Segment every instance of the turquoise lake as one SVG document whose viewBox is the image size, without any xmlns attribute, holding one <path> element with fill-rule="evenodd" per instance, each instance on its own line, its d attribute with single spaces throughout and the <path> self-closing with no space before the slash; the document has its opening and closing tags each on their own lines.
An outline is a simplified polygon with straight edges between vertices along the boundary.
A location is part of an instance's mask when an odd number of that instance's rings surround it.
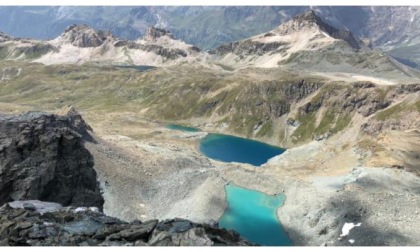
<svg viewBox="0 0 420 252">
<path fill-rule="evenodd" d="M 282 194 L 271 196 L 258 191 L 250 190 L 229 184 L 225 186 L 227 198 L 228 207 L 225 212 L 219 220 L 219 226 L 223 228 L 235 230 L 244 237 L 253 242 L 265 246 L 291 246 L 294 245 L 282 227 L 277 217 L 276 212 L 279 207 L 283 205 L 285 198 L 284 194 Z"/>
<path fill-rule="evenodd" d="M 189 132 L 197 132 L 201 131 L 200 129 L 192 127 L 185 126 L 174 124 L 168 124 L 166 127 L 166 128 L 174 130 L 184 131 Z"/>
<path fill-rule="evenodd" d="M 255 166 L 259 166 L 267 162 L 267 160 L 277 155 L 282 154 L 285 150 L 281 148 L 253 140 L 222 134 L 209 134 L 201 140 L 199 150 L 208 157 L 217 160 L 225 162 L 238 162 L 251 164 Z"/>
</svg>

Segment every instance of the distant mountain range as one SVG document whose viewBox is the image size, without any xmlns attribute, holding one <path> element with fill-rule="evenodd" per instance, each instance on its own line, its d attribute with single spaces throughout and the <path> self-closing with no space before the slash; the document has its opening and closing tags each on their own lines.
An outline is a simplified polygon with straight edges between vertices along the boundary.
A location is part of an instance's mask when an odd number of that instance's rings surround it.
<svg viewBox="0 0 420 252">
<path fill-rule="evenodd" d="M 1 6 L 0 11 L 0 31 L 18 37 L 28 37 L 38 39 L 51 39 L 56 37 L 68 26 L 74 24 L 86 24 L 96 29 L 109 30 L 117 37 L 134 40 L 144 35 L 149 26 L 164 28 L 170 30 L 177 38 L 206 50 L 213 49 L 223 44 L 246 38 L 268 31 L 289 20 L 294 16 L 312 9 L 327 23 L 336 27 L 350 29 L 357 37 L 365 38 L 371 42 L 373 46 L 382 48 L 404 63 L 414 67 L 420 66 L 420 40 L 420 7 L 374 6 L 323 6 L 319 7 L 307 6 L 254 6 L 250 7 L 232 6 L 136 6 L 131 7 L 123 6 L 118 7 L 112 6 L 79 7 L 69 6 L 34 7 L 30 6 Z"/>
<path fill-rule="evenodd" d="M 178 39 L 169 31 L 162 28 L 148 27 L 145 36 L 133 40 L 123 39 L 116 36 L 109 31 L 97 30 L 85 25 L 70 25 L 56 38 L 49 40 L 41 40 L 21 38 L 16 38 L 4 33 L 0 33 L 0 59 L 13 60 L 20 60 L 48 64 L 82 64 L 86 62 L 110 65 L 133 65 L 166 66 L 187 64 L 200 65 L 225 71 L 250 67 L 271 68 L 280 67 L 285 70 L 292 71 L 305 71 L 309 73 L 323 76 L 327 75 L 333 79 L 357 79 L 360 74 L 377 78 L 395 79 L 416 78 L 420 75 L 418 71 L 404 65 L 380 51 L 373 48 L 370 42 L 357 37 L 349 30 L 344 28 L 340 29 L 328 24 L 319 17 L 314 9 L 298 15 L 267 32 L 261 33 L 245 39 L 224 44 L 212 50 L 204 51 L 197 47 Z"/>
<path fill-rule="evenodd" d="M 171 30 L 176 37 L 205 49 L 214 48 L 222 44 L 244 38 L 270 30 L 296 15 L 312 9 L 324 20 L 334 26 L 341 28 L 345 27 L 354 32 L 356 36 L 370 38 L 375 46 L 387 46 L 416 43 L 420 42 L 420 7 L 397 7 L 393 6 L 385 7 L 376 6 L 372 7 L 356 6 L 317 7 L 301 6 L 272 6 L 250 7 L 230 6 L 219 7 L 208 6 L 180 7 L 150 6 L 122 7 L 106 6 L 88 7 L 58 6 L 51 7 L 12 6 L 8 7 L 0 7 L 0 31 L 19 37 L 28 37 L 40 39 L 50 39 L 56 37 L 68 26 L 72 24 L 86 24 L 96 29 L 109 30 L 118 37 L 129 39 L 136 39 L 145 33 L 148 26 L 155 26 Z"/>
</svg>

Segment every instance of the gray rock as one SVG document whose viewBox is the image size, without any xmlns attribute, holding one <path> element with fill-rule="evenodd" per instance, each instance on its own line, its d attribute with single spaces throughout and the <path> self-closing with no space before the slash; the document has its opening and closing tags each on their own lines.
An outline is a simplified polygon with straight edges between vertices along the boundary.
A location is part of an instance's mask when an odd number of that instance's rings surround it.
<svg viewBox="0 0 420 252">
<path fill-rule="evenodd" d="M 35 207 L 37 212 L 44 213 L 57 211 L 62 208 L 62 205 L 58 204 L 59 203 L 48 202 L 44 202 L 37 200 L 26 200 L 24 201 L 17 201 L 9 202 L 8 205 L 13 208 L 25 208 L 25 204 L 29 204 Z"/>
<path fill-rule="evenodd" d="M 23 208 L 29 210 L 35 211 L 37 210 L 35 206 L 31 203 L 25 202 L 27 203 L 23 203 Z"/>
<path fill-rule="evenodd" d="M 115 234 L 110 235 L 107 239 L 112 240 L 116 240 L 123 239 L 129 241 L 135 241 L 140 239 L 144 240 L 148 238 L 156 226 L 158 222 L 157 220 L 151 220 L 137 226 L 133 226 L 127 229 L 125 229 Z"/>
<path fill-rule="evenodd" d="M 211 219 L 208 224 L 210 227 L 218 228 L 219 224 L 218 222 L 212 219 Z"/>
<path fill-rule="evenodd" d="M 139 240 L 135 242 L 134 245 L 135 246 L 148 246 L 148 244 L 141 240 Z"/>
<path fill-rule="evenodd" d="M 65 206 L 69 205 L 90 207 L 94 206 L 102 209 L 104 200 L 101 195 L 95 170 L 93 168 L 94 162 L 92 156 L 82 143 L 86 141 L 92 141 L 88 131 L 91 129 L 74 109 L 70 109 L 67 116 L 60 116 L 47 113 L 35 112 L 30 112 L 19 115 L 0 115 L 0 205 L 15 200 L 35 199 L 59 203 Z"/>
<path fill-rule="evenodd" d="M 156 229 L 155 232 L 153 232 L 152 236 L 148 242 L 149 245 L 154 246 L 172 246 L 176 245 L 172 242 L 172 238 L 169 232 L 164 231 L 160 232 L 156 232 Z"/>
<path fill-rule="evenodd" d="M 178 243 L 181 246 L 210 246 L 214 244 L 214 242 L 210 240 L 207 236 L 204 228 L 193 228 L 182 234 L 180 239 Z"/>
<path fill-rule="evenodd" d="M 145 222 L 135 221 L 128 223 L 106 216 L 102 213 L 87 211 L 75 212 L 73 208 L 61 208 L 56 211 L 44 213 L 23 208 L 13 208 L 6 204 L 0 207 L 0 245 L 23 246 L 136 246 L 208 246 L 214 245 L 231 246 L 253 245 L 240 237 L 237 233 L 205 224 L 194 223 L 183 219 L 166 220 L 159 223 L 157 220 L 150 220 Z"/>
<path fill-rule="evenodd" d="M 184 232 L 192 228 L 191 223 L 187 221 L 178 221 L 180 222 L 176 222 L 172 223 L 172 227 L 169 230 L 170 233 L 175 233 Z"/>
</svg>

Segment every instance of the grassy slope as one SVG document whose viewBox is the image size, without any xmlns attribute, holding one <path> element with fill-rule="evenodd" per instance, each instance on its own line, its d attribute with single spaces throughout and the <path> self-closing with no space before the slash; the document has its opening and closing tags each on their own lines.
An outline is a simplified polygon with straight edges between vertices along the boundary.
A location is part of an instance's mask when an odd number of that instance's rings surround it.
<svg viewBox="0 0 420 252">
<path fill-rule="evenodd" d="M 277 124 L 281 118 L 293 118 L 300 124 L 291 136 L 293 143 L 299 145 L 325 133 L 334 134 L 349 126 L 355 110 L 342 108 L 347 92 L 358 99 L 365 91 L 353 87 L 336 84 L 323 85 L 324 81 L 319 78 L 293 76 L 275 71 L 269 71 L 264 76 L 271 76 L 272 80 L 260 80 L 259 76 L 252 78 L 243 72 L 235 73 L 223 73 L 201 67 L 174 67 L 143 72 L 127 69 L 86 65 L 81 67 L 72 65 L 63 66 L 44 66 L 40 64 L 27 64 L 20 62 L 4 62 L 0 63 L 0 74 L 10 72 L 6 79 L 0 82 L 0 99 L 2 103 L 8 103 L 31 107 L 41 110 L 56 110 L 68 105 L 73 105 L 78 109 L 99 114 L 105 113 L 131 112 L 159 120 L 188 120 L 192 118 L 198 118 L 218 124 L 228 123 L 229 127 L 228 131 L 239 135 L 263 139 L 281 139 L 285 137 L 283 130 L 285 126 Z M 390 88 L 374 88 L 367 91 L 377 100 L 384 100 Z M 377 113 L 378 120 L 385 119 L 401 111 L 394 108 Z M 314 109 L 307 111 L 302 107 L 309 102 L 314 105 Z M 291 110 L 299 101 L 301 105 L 293 110 L 294 116 L 290 115 Z M 418 110 L 419 102 L 408 105 Z M 313 90 L 307 91 L 312 86 Z"/>
</svg>

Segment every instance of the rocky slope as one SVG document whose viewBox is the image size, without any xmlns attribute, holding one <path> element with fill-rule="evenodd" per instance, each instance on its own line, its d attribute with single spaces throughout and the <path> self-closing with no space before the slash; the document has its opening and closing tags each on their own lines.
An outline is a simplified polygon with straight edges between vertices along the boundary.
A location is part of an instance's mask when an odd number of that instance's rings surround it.
<svg viewBox="0 0 420 252">
<path fill-rule="evenodd" d="M 0 246 L 248 246 L 252 244 L 240 237 L 237 233 L 218 228 L 216 224 L 198 224 L 182 219 L 176 219 L 160 221 L 156 220 L 127 222 L 107 216 L 92 208 L 72 207 L 64 207 L 55 203 L 36 201 L 16 201 L 3 205 L 0 209 Z"/>
<path fill-rule="evenodd" d="M 25 60 L 31 61 L 36 59 L 52 51 L 56 51 L 55 47 L 49 44 L 44 42 L 31 39 L 25 39 L 15 38 L 7 35 L 1 32 L 0 37 L 0 59 L 4 59 Z"/>
<path fill-rule="evenodd" d="M 83 142 L 90 139 L 87 130 L 91 129 L 76 112 L 70 110 L 68 116 L 57 116 L 52 114 L 31 112 L 17 116 L 0 116 L 0 204 L 15 200 L 36 199 L 57 202 L 66 206 L 94 206 L 102 209 L 104 201 L 101 195 L 95 170 L 93 168 L 94 163 L 92 155 L 83 146 Z"/>
<path fill-rule="evenodd" d="M 195 66 L 182 66 L 163 68 L 142 72 L 112 68 L 87 66 L 80 68 L 76 66 L 50 66 L 46 68 L 40 65 L 17 65 L 13 68 L 7 63 L 0 67 L 5 89 L 0 90 L 1 100 L 5 103 L 33 106 L 45 105 L 41 108 L 51 110 L 61 108 L 64 102 L 69 101 L 81 109 L 103 115 L 119 113 L 132 113 L 138 116 L 162 120 L 179 121 L 188 124 L 194 124 L 204 129 L 262 140 L 288 148 L 302 145 L 314 140 L 344 134 L 354 127 L 355 137 L 375 131 L 379 133 L 398 128 L 403 131 L 416 129 L 418 122 L 418 114 L 419 90 L 414 78 L 411 85 L 382 82 L 377 79 L 354 79 L 339 75 L 335 80 L 323 76 L 306 74 L 299 71 L 295 72 L 282 71 L 277 69 L 247 69 L 230 72 Z M 98 128 L 111 128 L 115 125 L 125 126 L 114 119 L 106 123 L 99 123 Z M 362 142 L 365 148 L 369 148 L 371 140 Z M 130 129 L 130 136 L 137 136 Z M 53 96 L 59 92 L 60 97 Z M 60 73 L 60 79 L 55 75 Z M 61 85 L 55 84 L 59 80 Z"/>
</svg>

